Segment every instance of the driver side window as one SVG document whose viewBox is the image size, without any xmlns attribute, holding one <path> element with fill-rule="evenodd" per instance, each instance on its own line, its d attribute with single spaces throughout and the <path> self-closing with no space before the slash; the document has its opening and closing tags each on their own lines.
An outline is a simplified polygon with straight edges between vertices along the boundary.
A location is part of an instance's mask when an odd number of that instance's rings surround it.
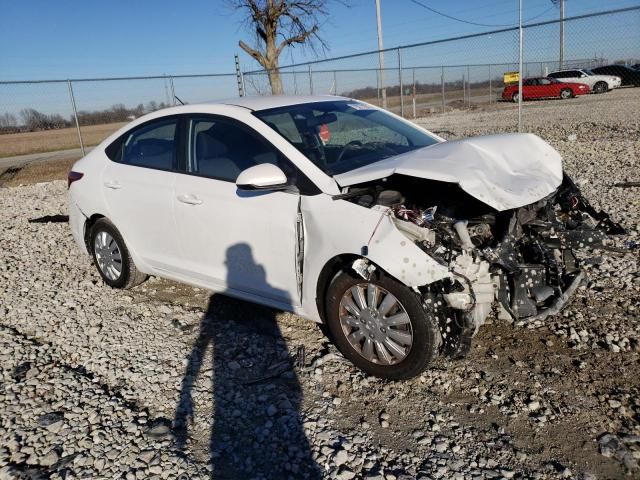
<svg viewBox="0 0 640 480">
<path fill-rule="evenodd" d="M 290 184 L 297 186 L 301 193 L 314 194 L 318 191 L 317 187 L 274 147 L 249 128 L 229 119 L 211 116 L 204 116 L 199 118 L 189 118 L 187 126 L 188 137 L 187 152 L 187 171 L 192 174 L 224 181 L 235 182 L 239 174 L 246 169 L 259 164 L 270 163 L 279 167 L 286 175 Z"/>
<path fill-rule="evenodd" d="M 242 171 L 257 164 L 268 163 L 279 165 L 277 152 L 272 148 L 252 134 L 234 123 L 214 118 L 204 118 L 200 119 L 194 118 L 189 120 L 188 130 L 189 134 L 188 153 L 188 172 L 225 181 L 234 182 Z"/>
</svg>

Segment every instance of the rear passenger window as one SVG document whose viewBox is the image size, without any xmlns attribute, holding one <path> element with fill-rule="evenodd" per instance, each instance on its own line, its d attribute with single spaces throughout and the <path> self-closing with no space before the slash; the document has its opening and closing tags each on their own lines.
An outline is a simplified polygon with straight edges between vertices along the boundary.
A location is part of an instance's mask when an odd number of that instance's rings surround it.
<svg viewBox="0 0 640 480">
<path fill-rule="evenodd" d="M 121 162 L 126 164 L 151 168 L 165 170 L 176 170 L 176 147 L 177 119 L 171 119 L 162 121 L 154 122 L 135 130 L 125 137 L 122 146 L 122 151 Z"/>
</svg>

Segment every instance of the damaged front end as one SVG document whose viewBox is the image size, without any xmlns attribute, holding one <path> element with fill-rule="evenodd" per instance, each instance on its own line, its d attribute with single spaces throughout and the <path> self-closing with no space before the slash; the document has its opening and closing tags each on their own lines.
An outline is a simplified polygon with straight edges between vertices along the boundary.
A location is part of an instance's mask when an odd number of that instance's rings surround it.
<svg viewBox="0 0 640 480">
<path fill-rule="evenodd" d="M 446 266 L 450 274 L 447 278 L 422 286 L 419 290 L 425 301 L 425 307 L 431 309 L 439 318 L 445 352 L 455 356 L 463 355 L 468 351 L 471 340 L 494 308 L 499 317 L 521 322 L 532 322 L 560 312 L 581 282 L 583 275 L 574 249 L 597 248 L 606 245 L 608 235 L 621 234 L 625 231 L 605 213 L 596 211 L 587 201 L 573 182 L 565 175 L 560 186 L 552 193 L 532 204 L 517 208 L 498 211 L 460 189 L 459 185 L 393 174 L 388 178 L 355 187 L 342 197 L 365 207 L 379 206 L 388 208 L 394 224 L 401 232 L 441 265 Z"/>
</svg>

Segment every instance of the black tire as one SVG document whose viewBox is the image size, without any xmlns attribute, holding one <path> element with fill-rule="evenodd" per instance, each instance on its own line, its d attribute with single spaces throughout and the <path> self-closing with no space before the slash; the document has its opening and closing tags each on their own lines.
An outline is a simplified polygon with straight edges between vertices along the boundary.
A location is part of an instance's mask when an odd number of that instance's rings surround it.
<svg viewBox="0 0 640 480">
<path fill-rule="evenodd" d="M 330 337 L 342 354 L 356 366 L 368 374 L 381 378 L 391 380 L 411 379 L 425 370 L 438 354 L 441 341 L 441 336 L 436 317 L 428 313 L 417 294 L 393 279 L 382 274 L 368 281 L 345 272 L 341 272 L 333 280 L 328 289 L 325 301 L 327 326 L 330 331 Z M 396 364 L 385 365 L 368 360 L 351 345 L 341 325 L 340 319 L 341 301 L 345 293 L 354 286 L 366 283 L 371 283 L 394 295 L 405 310 L 410 319 L 413 342 L 407 356 Z"/>
<path fill-rule="evenodd" d="M 608 91 L 608 85 L 607 83 L 603 81 L 599 81 L 594 85 L 593 90 L 594 93 L 599 94 L 604 93 Z"/>
<path fill-rule="evenodd" d="M 147 275 L 139 271 L 136 267 L 122 236 L 115 226 L 107 218 L 101 218 L 95 222 L 91 229 L 89 237 L 89 244 L 93 259 L 96 268 L 106 284 L 113 288 L 124 289 L 128 289 L 140 284 L 147 279 Z M 120 254 L 121 260 L 121 271 L 117 278 L 110 278 L 102 270 L 99 264 L 96 254 L 96 238 L 102 232 L 106 232 L 112 239 Z"/>
<path fill-rule="evenodd" d="M 513 103 L 518 103 L 518 100 L 519 94 L 520 93 L 517 92 L 513 93 L 511 99 Z"/>
<path fill-rule="evenodd" d="M 560 98 L 562 99 L 566 99 L 573 98 L 574 96 L 573 92 L 571 89 L 567 88 L 560 90 Z"/>
</svg>

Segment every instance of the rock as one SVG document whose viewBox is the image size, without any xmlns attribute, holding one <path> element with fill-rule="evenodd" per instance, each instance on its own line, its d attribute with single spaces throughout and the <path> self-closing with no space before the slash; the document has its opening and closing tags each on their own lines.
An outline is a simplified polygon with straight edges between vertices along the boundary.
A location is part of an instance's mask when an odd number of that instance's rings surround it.
<svg viewBox="0 0 640 480">
<path fill-rule="evenodd" d="M 540 402 L 536 400 L 534 400 L 527 403 L 527 408 L 528 410 L 533 412 L 539 410 L 540 408 Z"/>
<path fill-rule="evenodd" d="M 59 456 L 55 451 L 51 450 L 42 457 L 38 458 L 38 463 L 43 466 L 48 467 L 52 466 L 58 462 L 59 458 Z"/>
</svg>

